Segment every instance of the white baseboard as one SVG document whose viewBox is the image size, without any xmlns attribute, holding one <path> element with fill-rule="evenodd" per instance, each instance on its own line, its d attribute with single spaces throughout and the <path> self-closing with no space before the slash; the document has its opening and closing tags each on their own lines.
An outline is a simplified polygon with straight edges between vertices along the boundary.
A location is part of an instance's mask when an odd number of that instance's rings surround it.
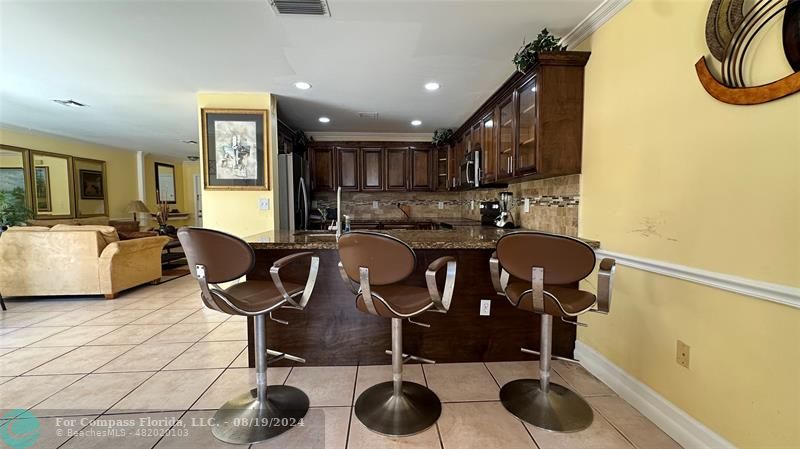
<svg viewBox="0 0 800 449">
<path fill-rule="evenodd" d="M 734 445 L 726 440 L 673 404 L 646 385 L 636 379 L 611 362 L 598 352 L 580 341 L 576 341 L 575 356 L 588 371 L 606 384 L 622 398 L 655 424 L 682 446 L 687 449 L 736 449 Z"/>
</svg>

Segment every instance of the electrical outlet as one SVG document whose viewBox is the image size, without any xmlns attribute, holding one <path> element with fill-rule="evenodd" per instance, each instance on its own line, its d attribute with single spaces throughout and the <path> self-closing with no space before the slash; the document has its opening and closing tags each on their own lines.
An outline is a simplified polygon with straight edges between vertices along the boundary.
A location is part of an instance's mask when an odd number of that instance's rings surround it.
<svg viewBox="0 0 800 449">
<path fill-rule="evenodd" d="M 264 211 L 270 210 L 269 209 L 269 198 L 259 198 L 259 210 Z"/>
<path fill-rule="evenodd" d="M 376 200 L 372 202 L 372 208 L 374 209 L 378 209 L 379 207 L 379 202 Z"/>
<path fill-rule="evenodd" d="M 438 204 L 438 209 L 444 209 L 444 203 L 443 201 L 439 201 Z"/>
<path fill-rule="evenodd" d="M 524 201 L 524 211 L 525 213 L 529 213 L 530 211 L 530 198 L 525 198 Z"/>
<path fill-rule="evenodd" d="M 491 304 L 491 300 L 489 299 L 481 299 L 480 306 L 480 316 L 489 316 L 490 314 Z"/>
<path fill-rule="evenodd" d="M 688 369 L 690 366 L 690 346 L 678 339 L 677 343 L 676 362 L 680 365 Z"/>
</svg>

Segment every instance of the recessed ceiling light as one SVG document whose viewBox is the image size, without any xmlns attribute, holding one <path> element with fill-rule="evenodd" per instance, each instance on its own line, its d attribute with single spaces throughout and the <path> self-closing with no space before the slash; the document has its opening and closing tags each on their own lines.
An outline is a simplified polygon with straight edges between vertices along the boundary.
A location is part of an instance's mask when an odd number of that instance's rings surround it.
<svg viewBox="0 0 800 449">
<path fill-rule="evenodd" d="M 419 120 L 413 120 L 410 122 L 412 126 L 419 126 L 423 123 Z"/>
<path fill-rule="evenodd" d="M 294 86 L 298 89 L 303 90 L 307 90 L 311 88 L 312 87 L 310 83 L 305 82 L 301 81 L 299 81 L 294 84 Z"/>
<path fill-rule="evenodd" d="M 69 100 L 57 99 L 52 100 L 52 101 L 66 107 L 87 107 L 87 105 L 70 99 Z"/>
<path fill-rule="evenodd" d="M 424 85 L 424 86 L 426 90 L 430 91 L 434 91 L 439 89 L 440 87 L 439 83 L 435 82 L 429 82 Z"/>
<path fill-rule="evenodd" d="M 323 116 L 318 119 L 320 123 L 329 123 L 331 121 L 330 118 L 326 117 Z"/>
</svg>

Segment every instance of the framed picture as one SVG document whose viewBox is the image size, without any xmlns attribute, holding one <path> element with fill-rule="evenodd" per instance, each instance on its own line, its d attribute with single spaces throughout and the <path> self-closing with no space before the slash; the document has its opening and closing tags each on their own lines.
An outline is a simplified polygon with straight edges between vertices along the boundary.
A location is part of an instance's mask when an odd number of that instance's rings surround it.
<svg viewBox="0 0 800 449">
<path fill-rule="evenodd" d="M 51 212 L 52 208 L 50 184 L 50 168 L 46 166 L 37 166 L 34 170 L 35 179 L 36 207 L 37 212 Z"/>
<path fill-rule="evenodd" d="M 206 190 L 269 190 L 270 186 L 269 174 L 270 170 L 267 152 L 268 143 L 268 115 L 266 110 L 246 110 L 202 109 L 203 143 L 203 161 Z"/>
<path fill-rule="evenodd" d="M 171 204 L 176 204 L 176 195 L 175 172 L 174 165 L 156 162 L 155 165 L 155 177 L 157 200 L 159 203 L 164 202 Z"/>
<path fill-rule="evenodd" d="M 104 199 L 103 182 L 103 173 L 100 171 L 79 169 L 80 194 L 81 199 Z"/>
</svg>

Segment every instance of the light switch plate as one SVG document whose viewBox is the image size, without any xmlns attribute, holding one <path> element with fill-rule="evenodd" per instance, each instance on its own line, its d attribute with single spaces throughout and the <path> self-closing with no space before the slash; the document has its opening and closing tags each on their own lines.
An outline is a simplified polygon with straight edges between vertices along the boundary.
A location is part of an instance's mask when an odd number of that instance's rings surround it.
<svg viewBox="0 0 800 449">
<path fill-rule="evenodd" d="M 439 201 L 438 204 L 438 209 L 444 209 L 444 205 L 443 201 Z"/>
<path fill-rule="evenodd" d="M 524 201 L 524 211 L 525 213 L 529 213 L 530 211 L 530 198 L 525 198 Z"/>
<path fill-rule="evenodd" d="M 376 200 L 372 202 L 372 208 L 374 209 L 378 209 L 379 207 L 379 202 Z"/>
<path fill-rule="evenodd" d="M 491 304 L 491 300 L 489 299 L 481 299 L 480 306 L 480 316 L 489 316 L 490 314 Z"/>
<path fill-rule="evenodd" d="M 475 209 L 475 200 L 471 200 L 470 203 L 470 209 L 473 210 Z"/>
<path fill-rule="evenodd" d="M 264 211 L 268 211 L 270 207 L 269 200 L 269 198 L 259 198 L 259 210 Z"/>
</svg>

